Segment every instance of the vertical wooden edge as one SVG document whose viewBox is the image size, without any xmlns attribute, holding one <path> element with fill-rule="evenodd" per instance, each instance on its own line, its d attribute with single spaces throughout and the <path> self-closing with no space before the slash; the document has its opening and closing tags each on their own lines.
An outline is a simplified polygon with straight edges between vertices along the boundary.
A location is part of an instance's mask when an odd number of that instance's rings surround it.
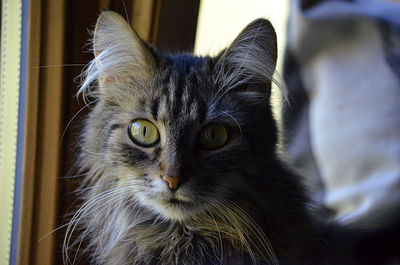
<svg viewBox="0 0 400 265">
<path fill-rule="evenodd" d="M 157 4 L 154 17 L 154 22 L 152 38 L 152 43 L 156 45 L 159 49 L 167 51 L 177 51 L 192 52 L 194 47 L 200 1 L 201 0 L 193 0 L 189 1 L 183 0 L 169 0 L 168 2 L 157 0 Z"/>
<path fill-rule="evenodd" d="M 64 67 L 52 67 L 64 64 L 65 50 L 65 32 L 66 0 L 51 1 L 53 0 L 43 0 L 42 17 L 43 21 L 42 26 L 43 31 L 41 35 L 42 39 L 40 64 L 44 66 L 49 66 L 40 70 L 40 98 L 38 122 L 39 124 L 36 171 L 37 177 L 36 182 L 34 224 L 34 228 L 32 240 L 33 253 L 31 263 L 37 265 L 54 264 L 56 247 L 56 233 L 53 232 L 56 228 L 58 224 L 59 183 L 61 175 L 61 157 L 62 153 L 61 138 L 64 116 L 63 109 L 64 105 L 63 101 L 64 89 Z"/>
<path fill-rule="evenodd" d="M 19 239 L 17 265 L 29 265 L 31 260 L 31 248 L 33 216 L 34 208 L 35 180 L 37 149 L 38 106 L 39 92 L 39 69 L 40 61 L 41 29 L 41 1 L 30 1 L 28 29 L 29 34 L 28 61 L 27 79 L 26 102 L 26 115 L 24 139 L 25 138 L 23 169 L 23 176 L 21 206 L 21 214 Z"/>
<path fill-rule="evenodd" d="M 111 0 L 99 0 L 99 6 L 100 10 L 107 10 L 110 6 L 110 4 Z"/>
<path fill-rule="evenodd" d="M 156 4 L 156 0 L 150 0 L 146 1 L 136 0 L 133 4 L 131 19 L 130 23 L 142 39 L 147 42 L 151 42 L 151 40 L 154 22 L 154 13 Z"/>
<path fill-rule="evenodd" d="M 118 13 L 126 19 L 130 24 L 133 28 L 143 40 L 149 43 L 155 44 L 158 34 L 158 29 L 159 17 L 161 13 L 162 0 L 136 0 L 126 1 L 119 0 L 115 1 L 109 1 L 106 9 L 109 9 Z M 106 0 L 100 0 L 101 7 L 104 7 Z M 103 10 L 106 8 L 102 8 Z"/>
<path fill-rule="evenodd" d="M 55 248 L 55 234 L 45 235 L 56 228 L 58 213 L 58 183 L 59 179 L 61 150 L 60 140 L 63 121 L 62 105 L 63 85 L 63 68 L 51 66 L 64 63 L 65 0 L 52 1 L 48 0 L 32 0 L 29 7 L 28 28 L 29 34 L 26 100 L 26 116 L 24 137 L 25 144 L 24 148 L 23 175 L 21 206 L 21 214 L 17 265 L 47 265 L 54 264 Z"/>
<path fill-rule="evenodd" d="M 153 7 L 153 23 L 151 33 L 151 39 L 148 41 L 153 44 L 157 44 L 159 32 L 159 26 L 161 13 L 162 5 L 162 0 L 155 0 L 155 3 Z"/>
</svg>

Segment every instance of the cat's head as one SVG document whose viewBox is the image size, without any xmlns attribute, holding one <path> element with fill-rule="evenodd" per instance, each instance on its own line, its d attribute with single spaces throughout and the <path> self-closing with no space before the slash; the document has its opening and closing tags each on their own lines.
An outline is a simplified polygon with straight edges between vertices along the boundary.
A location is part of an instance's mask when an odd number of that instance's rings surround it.
<svg viewBox="0 0 400 265">
<path fill-rule="evenodd" d="M 246 186 L 257 182 L 260 172 L 268 167 L 268 161 L 274 157 L 277 134 L 269 103 L 272 76 L 276 66 L 276 35 L 270 23 L 262 19 L 255 20 L 244 29 L 228 48 L 215 57 L 200 58 L 185 54 L 164 54 L 144 43 L 123 19 L 115 12 L 104 12 L 99 18 L 95 29 L 93 43 L 95 58 L 85 72 L 85 78 L 80 92 L 89 94 L 96 99 L 96 106 L 87 120 L 80 161 L 83 167 L 94 173 L 89 175 L 91 185 L 107 188 L 118 188 L 122 196 L 131 198 L 137 204 L 167 219 L 182 221 L 212 207 L 218 207 L 219 203 L 246 191 Z"/>
</svg>

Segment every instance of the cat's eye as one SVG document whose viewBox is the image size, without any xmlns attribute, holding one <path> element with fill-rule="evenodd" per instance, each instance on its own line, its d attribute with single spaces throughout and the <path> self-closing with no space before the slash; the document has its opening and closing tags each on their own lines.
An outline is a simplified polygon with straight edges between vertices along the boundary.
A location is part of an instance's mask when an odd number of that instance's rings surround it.
<svg viewBox="0 0 400 265">
<path fill-rule="evenodd" d="M 207 125 L 203 128 L 202 129 L 199 134 L 199 140 L 202 147 L 207 150 L 214 150 L 222 147 L 227 143 L 228 139 L 228 132 L 226 128 L 222 125 L 215 123 L 210 123 L 212 124 Z"/>
<path fill-rule="evenodd" d="M 133 121 L 128 127 L 128 132 L 129 136 L 133 142 L 141 146 L 145 147 L 149 147 L 153 146 L 158 142 L 159 138 L 159 132 L 157 128 L 154 124 L 147 120 L 141 119 L 140 119 Z"/>
</svg>

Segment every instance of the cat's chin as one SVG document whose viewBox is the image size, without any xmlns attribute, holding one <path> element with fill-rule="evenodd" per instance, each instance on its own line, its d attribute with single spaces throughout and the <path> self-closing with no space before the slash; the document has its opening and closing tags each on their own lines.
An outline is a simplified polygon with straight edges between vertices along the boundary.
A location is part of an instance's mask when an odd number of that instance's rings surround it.
<svg viewBox="0 0 400 265">
<path fill-rule="evenodd" d="M 153 206 L 156 211 L 162 215 L 165 219 L 173 221 L 178 221 L 180 222 L 185 220 L 196 214 L 201 210 L 198 205 L 193 202 L 189 201 L 185 201 L 174 198 L 170 198 L 163 200 L 158 200 Z"/>
</svg>

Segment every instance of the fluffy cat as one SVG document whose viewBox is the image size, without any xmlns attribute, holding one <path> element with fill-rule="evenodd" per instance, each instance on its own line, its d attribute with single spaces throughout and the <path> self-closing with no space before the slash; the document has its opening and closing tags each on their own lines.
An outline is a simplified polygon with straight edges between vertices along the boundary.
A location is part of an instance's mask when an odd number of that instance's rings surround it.
<svg viewBox="0 0 400 265">
<path fill-rule="evenodd" d="M 64 244 L 65 264 L 74 263 L 74 255 L 67 254 L 71 248 L 89 255 L 93 264 L 185 264 L 326 264 L 321 258 L 329 229 L 321 226 L 310 214 L 307 197 L 300 178 L 287 169 L 277 156 L 277 128 L 273 118 L 269 101 L 272 78 L 275 69 L 277 53 L 276 36 L 272 25 L 265 19 L 255 20 L 244 29 L 228 48 L 215 57 L 201 58 L 186 54 L 164 54 L 142 41 L 124 20 L 115 12 L 103 12 L 98 19 L 94 33 L 93 46 L 95 58 L 86 69 L 80 93 L 95 100 L 95 104 L 86 121 L 78 163 L 81 171 L 86 173 L 82 195 L 83 203 L 70 221 Z"/>
</svg>

